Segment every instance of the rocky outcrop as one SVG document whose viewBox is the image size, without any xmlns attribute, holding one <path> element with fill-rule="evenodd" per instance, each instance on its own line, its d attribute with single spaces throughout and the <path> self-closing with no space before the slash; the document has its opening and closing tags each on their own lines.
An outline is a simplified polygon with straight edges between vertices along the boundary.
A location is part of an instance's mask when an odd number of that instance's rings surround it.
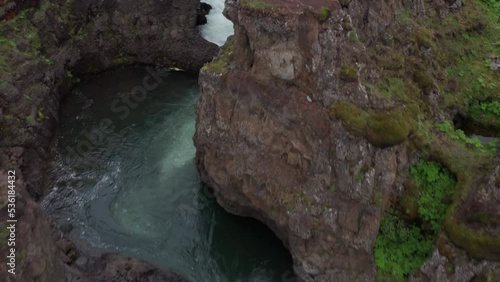
<svg viewBox="0 0 500 282">
<path fill-rule="evenodd" d="M 212 6 L 206 3 L 202 2 L 201 2 L 197 10 L 198 15 L 197 16 L 197 20 L 196 24 L 199 25 L 203 25 L 207 23 L 207 19 L 206 16 L 207 15 L 209 14 L 211 9 L 212 9 Z"/>
<path fill-rule="evenodd" d="M 290 249 L 294 259 L 296 272 L 303 278 L 321 281 L 370 281 L 375 274 L 372 252 L 382 208 L 386 203 L 397 173 L 406 168 L 407 160 L 406 148 L 404 144 L 388 148 L 379 148 L 348 133 L 340 121 L 329 121 L 329 107 L 333 102 L 345 100 L 364 106 L 371 105 L 365 90 L 358 82 L 342 83 L 335 74 L 335 68 L 347 63 L 348 57 L 363 56 L 362 51 L 351 46 L 345 33 L 339 24 L 348 17 L 337 2 L 315 1 L 311 4 L 285 5 L 279 8 L 261 10 L 230 3 L 226 13 L 235 25 L 235 36 L 230 51 L 234 61 L 228 64 L 222 74 L 205 69 L 200 79 L 202 95 L 198 107 L 197 131 L 195 141 L 198 151 L 198 164 L 204 180 L 215 189 L 218 202 L 228 210 L 237 214 L 256 217 L 269 225 Z M 332 13 L 327 27 L 323 25 L 317 12 L 325 4 Z"/>
<path fill-rule="evenodd" d="M 181 68 L 195 73 L 216 54 L 219 47 L 202 39 L 196 26 L 197 9 L 200 2 L 195 0 L 137 1 L 61 1 L 1 1 L 10 12 L 8 20 L 0 22 L 0 184 L 2 196 L 7 194 L 7 175 L 9 170 L 16 170 L 17 216 L 16 275 L 7 278 L 5 259 L 7 251 L 5 228 L 7 212 L 6 198 L 1 197 L 1 216 L 2 224 L 0 281 L 65 281 L 69 277 L 96 280 L 88 277 L 85 269 L 71 270 L 80 253 L 70 245 L 61 242 L 62 236 L 51 237 L 52 232 L 59 233 L 58 227 L 52 225 L 37 203 L 44 192 L 45 177 L 49 172 L 45 165 L 50 155 L 50 149 L 57 126 L 60 100 L 82 76 L 126 64 L 154 64 L 160 66 Z M 150 266 L 143 264 L 138 271 L 126 275 L 130 281 L 144 281 L 160 275 Z M 122 267 L 118 264 L 106 265 L 110 272 Z M 130 260 L 135 265 L 141 265 L 138 261 Z M 123 281 L 119 276 L 115 281 Z M 171 281 L 181 281 L 177 277 Z M 136 280 L 133 273 L 139 274 Z"/>
<path fill-rule="evenodd" d="M 404 8 L 419 16 L 429 13 L 445 16 L 451 11 L 447 2 L 437 1 L 425 6 L 423 1 L 370 1 L 366 0 L 340 1 L 242 1 L 226 1 L 225 15 L 235 24 L 235 35 L 211 64 L 203 68 L 200 76 L 201 96 L 198 104 L 195 143 L 197 150 L 197 164 L 204 181 L 214 189 L 217 200 L 226 210 L 236 214 L 254 217 L 265 223 L 281 238 L 292 254 L 296 273 L 305 281 L 374 281 L 376 276 L 373 249 L 384 207 L 401 191 L 410 166 L 416 162 L 419 154 L 413 146 L 418 108 L 410 103 L 383 98 L 371 91 L 363 81 L 375 81 L 383 69 L 371 58 L 366 45 L 387 40 L 389 27 L 396 21 L 396 12 Z"/>
</svg>

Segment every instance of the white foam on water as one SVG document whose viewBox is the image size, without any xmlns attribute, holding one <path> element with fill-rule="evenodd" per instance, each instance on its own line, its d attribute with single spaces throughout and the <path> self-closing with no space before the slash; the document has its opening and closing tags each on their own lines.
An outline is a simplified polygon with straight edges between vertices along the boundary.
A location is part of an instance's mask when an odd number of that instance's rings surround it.
<svg viewBox="0 0 500 282">
<path fill-rule="evenodd" d="M 171 223 L 164 220 L 166 209 L 176 209 L 179 204 L 178 199 L 189 192 L 189 179 L 196 178 L 196 170 L 187 169 L 186 166 L 192 165 L 195 153 L 195 149 L 192 138 L 195 131 L 194 107 L 197 97 L 197 93 L 193 92 L 176 104 L 168 105 L 176 110 L 170 112 L 160 128 L 163 129 L 159 132 L 155 132 L 151 139 L 150 144 L 160 144 L 164 151 L 159 153 L 158 163 L 140 164 L 153 168 L 158 166 L 158 173 L 151 176 L 157 179 L 154 185 L 141 186 L 140 183 L 129 183 L 129 186 L 120 192 L 111 207 L 115 219 L 127 232 L 149 238 L 166 236 L 171 230 Z M 158 202 L 164 199 L 164 207 L 158 207 Z"/>
<path fill-rule="evenodd" d="M 207 24 L 201 26 L 200 29 L 203 37 L 207 40 L 216 44 L 220 46 L 224 45 L 228 37 L 234 33 L 233 23 L 230 21 L 222 14 L 224 9 L 224 0 L 203 0 L 201 1 L 211 5 L 212 9 L 207 16 Z"/>
</svg>

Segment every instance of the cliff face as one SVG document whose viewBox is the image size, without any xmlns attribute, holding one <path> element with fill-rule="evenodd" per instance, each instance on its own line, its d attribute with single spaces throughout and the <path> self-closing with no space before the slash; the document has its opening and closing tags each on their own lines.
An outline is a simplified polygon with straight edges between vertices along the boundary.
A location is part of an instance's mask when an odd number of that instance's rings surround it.
<svg viewBox="0 0 500 282">
<path fill-rule="evenodd" d="M 0 281 L 61 281 L 77 279 L 87 279 L 87 266 L 91 266 L 93 259 L 84 259 L 85 263 L 74 266 L 80 254 L 64 237 L 57 227 L 52 225 L 37 203 L 44 192 L 44 182 L 48 173 L 46 165 L 57 126 L 60 100 L 78 80 L 81 75 L 91 74 L 121 65 L 138 63 L 181 68 L 195 73 L 216 54 L 219 47 L 202 39 L 196 26 L 197 10 L 199 4 L 198 0 L 134 1 L 62 1 L 1 1 L 1 16 L 7 18 L 0 22 L 0 185 L 2 195 L 7 195 L 7 174 L 9 170 L 16 170 L 17 216 L 16 275 L 7 280 L 7 266 L 4 262 L 8 248 L 4 231 L 7 217 L 6 197 L 1 197 L 1 216 L 2 224 Z M 90 281 L 113 280 L 126 281 L 154 277 L 160 281 L 182 281 L 175 275 L 164 275 L 149 265 L 135 260 L 107 261 L 116 259 L 107 257 L 94 263 L 103 275 L 96 277 L 94 272 Z"/>
<path fill-rule="evenodd" d="M 225 15 L 235 24 L 235 34 L 215 61 L 203 68 L 199 81 L 201 89 L 195 138 L 198 167 L 204 181 L 214 188 L 218 202 L 229 211 L 236 214 L 255 217 L 270 226 L 292 253 L 296 273 L 305 281 L 374 281 L 376 276 L 373 249 L 383 210 L 397 191 L 401 191 L 409 168 L 418 159 L 418 152 L 411 148 L 409 139 L 414 135 L 418 106 L 376 96 L 360 78 L 377 80 L 382 69 L 370 56 L 366 45 L 386 40 L 388 30 L 396 20 L 396 13 L 404 8 L 419 16 L 427 14 L 446 16 L 451 9 L 448 3 L 436 1 L 424 8 L 424 1 L 371 1 L 367 0 L 339 1 L 226 1 Z"/>
<path fill-rule="evenodd" d="M 347 82 L 340 80 L 336 73 L 344 64 L 356 63 L 347 60 L 357 59 L 359 64 L 363 63 L 363 50 L 353 45 L 341 24 L 350 21 L 349 14 L 336 2 L 313 1 L 312 3 L 283 5 L 273 9 L 257 9 L 229 2 L 226 12 L 235 25 L 234 41 L 230 50 L 232 58 L 221 74 L 205 70 L 200 78 L 202 93 L 198 107 L 197 131 L 195 141 L 198 151 L 198 162 L 204 180 L 216 189 L 218 202 L 230 211 L 238 214 L 256 217 L 269 225 L 288 246 L 294 258 L 297 273 L 303 278 L 313 278 L 318 281 L 370 281 L 376 275 L 372 251 L 378 228 L 382 206 L 387 202 L 390 189 L 396 183 L 396 174 L 407 165 L 406 145 L 402 144 L 386 148 L 380 148 L 348 133 L 340 121 L 329 122 L 329 106 L 336 101 L 349 101 L 362 106 L 374 106 L 362 85 L 355 81 Z M 324 5 L 331 11 L 328 23 L 323 23 L 317 12 Z"/>
</svg>

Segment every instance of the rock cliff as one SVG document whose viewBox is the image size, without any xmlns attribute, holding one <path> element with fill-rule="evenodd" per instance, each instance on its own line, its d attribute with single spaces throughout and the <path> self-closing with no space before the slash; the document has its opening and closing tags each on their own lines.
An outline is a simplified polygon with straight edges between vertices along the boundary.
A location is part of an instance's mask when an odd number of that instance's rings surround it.
<svg viewBox="0 0 500 282">
<path fill-rule="evenodd" d="M 376 276 L 373 249 L 384 210 L 406 190 L 409 168 L 427 152 L 447 165 L 454 160 L 443 157 L 457 153 L 446 151 L 447 141 L 423 136 L 419 119 L 442 120 L 452 117 L 458 110 L 443 112 L 434 108 L 438 93 L 432 89 L 409 89 L 406 96 L 389 98 L 379 94 L 376 82 L 401 59 L 411 66 L 399 66 L 403 77 L 416 77 L 421 64 L 431 61 L 414 55 L 420 52 L 418 42 L 403 38 L 397 41 L 397 27 L 404 10 L 412 20 L 430 15 L 443 18 L 463 6 L 456 2 L 411 0 L 371 1 L 366 0 L 328 1 L 228 0 L 224 14 L 234 23 L 235 33 L 215 60 L 202 69 L 200 77 L 201 96 L 198 104 L 195 143 L 197 150 L 197 164 L 204 181 L 214 188 L 218 202 L 231 213 L 254 217 L 267 224 L 282 240 L 292 253 L 296 273 L 304 281 L 374 281 Z M 484 173 L 471 178 L 491 177 L 489 189 L 499 189 L 498 178 L 494 172 L 499 158 L 494 156 L 486 161 Z M 491 253 L 480 258 L 499 259 L 498 234 L 478 248 L 491 248 Z M 471 279 L 481 268 L 475 268 L 459 279 Z M 463 188 L 475 184 L 459 179 Z M 420 80 L 410 78 L 408 85 L 419 84 Z M 450 219 L 449 231 L 458 223 Z M 451 241 L 460 241 L 450 232 Z M 459 175 L 463 168 L 452 168 Z M 435 279 L 432 268 L 427 275 Z"/>
<path fill-rule="evenodd" d="M 144 281 L 149 278 L 158 281 L 183 281 L 177 275 L 164 273 L 143 262 L 107 256 L 100 259 L 83 259 L 89 263 L 74 265 L 80 253 L 49 220 L 37 203 L 44 192 L 44 182 L 48 173 L 46 164 L 51 154 L 51 147 L 57 126 L 60 101 L 69 90 L 81 77 L 125 64 L 152 64 L 168 67 L 177 67 L 195 73 L 216 54 L 219 47 L 202 39 L 196 26 L 197 10 L 200 2 L 196 0 L 134 1 L 9 1 L 0 1 L 0 15 L 3 19 L 0 23 L 0 143 L 1 217 L 2 223 L 0 281 L 86 281 Z M 7 174 L 9 170 L 16 170 L 17 224 L 16 275 L 8 277 L 6 259 L 7 249 L 5 227 L 7 216 Z M 98 268 L 101 276 L 95 276 L 94 270 Z"/>
</svg>

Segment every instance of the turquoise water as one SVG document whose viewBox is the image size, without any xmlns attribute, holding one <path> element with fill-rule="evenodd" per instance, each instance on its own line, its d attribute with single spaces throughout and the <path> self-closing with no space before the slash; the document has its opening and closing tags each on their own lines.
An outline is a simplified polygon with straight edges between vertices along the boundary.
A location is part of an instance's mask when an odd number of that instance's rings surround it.
<svg viewBox="0 0 500 282">
<path fill-rule="evenodd" d="M 50 185 L 51 192 L 43 199 L 43 207 L 62 224 L 70 223 L 73 227 L 71 234 L 93 248 L 125 254 L 146 260 L 161 268 L 170 268 L 196 281 L 284 281 L 291 276 L 292 262 L 289 253 L 269 229 L 255 220 L 233 216 L 224 211 L 215 201 L 209 188 L 202 185 L 194 163 L 195 150 L 192 139 L 195 126 L 195 106 L 199 92 L 196 77 L 180 72 L 170 71 L 152 90 L 140 92 L 146 76 L 148 89 L 156 81 L 145 68 L 125 68 L 100 75 L 84 82 L 68 96 L 63 105 L 55 158 L 52 164 L 54 178 Z M 136 93 L 135 98 L 126 94 L 132 92 Z"/>
</svg>

